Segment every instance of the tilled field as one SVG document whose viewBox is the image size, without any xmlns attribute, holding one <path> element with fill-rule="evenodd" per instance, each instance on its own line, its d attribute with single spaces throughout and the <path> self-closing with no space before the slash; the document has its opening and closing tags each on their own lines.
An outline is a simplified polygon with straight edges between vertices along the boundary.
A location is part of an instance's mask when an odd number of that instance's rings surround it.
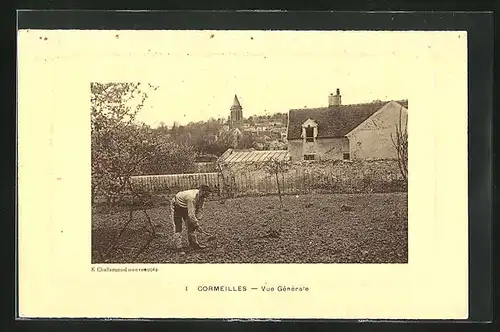
<svg viewBox="0 0 500 332">
<path fill-rule="evenodd" d="M 207 202 L 201 224 L 204 229 L 217 237 L 214 241 L 206 242 L 206 236 L 200 234 L 198 240 L 209 247 L 202 251 L 186 251 L 185 256 L 172 251 L 172 230 L 169 207 L 165 206 L 149 209 L 148 213 L 155 227 L 157 234 L 146 249 L 139 251 L 148 241 L 147 223 L 142 212 L 134 212 L 134 218 L 118 241 L 116 247 L 103 258 L 97 252 L 105 253 L 121 227 L 128 219 L 128 213 L 94 214 L 92 235 L 93 263 L 99 263 L 105 260 L 109 263 L 313 263 L 408 263 L 407 193 L 389 193 L 385 194 L 336 194 L 284 196 L 284 208 L 280 209 L 279 198 L 275 196 L 239 198 L 228 200 L 223 204 L 217 201 Z M 187 247 L 187 236 L 184 229 L 184 242 Z"/>
</svg>

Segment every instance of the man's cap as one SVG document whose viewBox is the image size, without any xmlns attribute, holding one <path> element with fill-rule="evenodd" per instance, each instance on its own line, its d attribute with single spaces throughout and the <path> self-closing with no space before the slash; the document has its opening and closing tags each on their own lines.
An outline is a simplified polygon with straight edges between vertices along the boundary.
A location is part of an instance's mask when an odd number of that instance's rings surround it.
<svg viewBox="0 0 500 332">
<path fill-rule="evenodd" d="M 206 185 L 201 185 L 199 189 L 206 192 L 211 193 L 212 193 L 212 188 L 211 190 L 210 186 Z"/>
</svg>

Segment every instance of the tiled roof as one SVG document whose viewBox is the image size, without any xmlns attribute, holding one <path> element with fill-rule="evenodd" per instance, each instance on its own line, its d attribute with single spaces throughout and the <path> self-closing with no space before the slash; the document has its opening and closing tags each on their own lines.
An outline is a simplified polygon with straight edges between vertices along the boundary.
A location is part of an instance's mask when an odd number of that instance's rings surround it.
<svg viewBox="0 0 500 332">
<path fill-rule="evenodd" d="M 290 110 L 289 115 L 289 122 L 287 134 L 289 140 L 300 139 L 302 131 L 302 124 L 309 118 L 318 123 L 318 138 L 333 137 L 343 137 L 355 128 L 390 101 L 377 101 L 372 103 L 356 104 L 317 108 L 295 109 Z M 408 109 L 408 101 L 395 101 Z"/>
<path fill-rule="evenodd" d="M 217 160 L 220 162 L 230 163 L 251 162 L 264 162 L 272 159 L 281 160 L 287 160 L 289 157 L 287 150 L 272 150 L 266 151 L 244 150 L 237 150 L 229 149 Z"/>
</svg>

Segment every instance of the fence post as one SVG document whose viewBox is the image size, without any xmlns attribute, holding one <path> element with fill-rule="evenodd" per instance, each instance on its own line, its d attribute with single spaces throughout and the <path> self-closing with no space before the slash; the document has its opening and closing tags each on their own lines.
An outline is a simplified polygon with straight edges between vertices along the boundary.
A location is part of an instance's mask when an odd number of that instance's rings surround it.
<svg viewBox="0 0 500 332">
<path fill-rule="evenodd" d="M 306 192 L 309 193 L 310 193 L 311 189 L 309 183 L 309 169 L 306 169 L 305 172 L 305 176 Z"/>
<path fill-rule="evenodd" d="M 283 173 L 281 173 L 281 182 L 282 190 L 281 190 L 283 194 L 284 194 L 288 193 L 285 191 L 286 186 L 285 188 L 285 174 Z"/>
<path fill-rule="evenodd" d="M 252 187 L 252 191 L 253 190 L 258 192 L 258 189 L 256 183 L 256 176 L 254 176 L 250 178 L 250 182 Z"/>
<path fill-rule="evenodd" d="M 242 191 L 245 195 L 247 192 L 247 172 L 244 172 L 240 174 L 242 183 Z"/>
<path fill-rule="evenodd" d="M 304 170 L 304 175 L 306 190 L 304 190 L 308 193 L 310 192 L 309 179 L 309 173 L 307 169 Z"/>
<path fill-rule="evenodd" d="M 243 189 L 242 182 L 242 178 L 241 173 L 238 173 L 235 175 L 236 179 L 236 192 L 240 194 L 242 193 Z"/>
<path fill-rule="evenodd" d="M 299 171 L 297 168 L 295 171 L 295 178 L 299 180 L 293 184 L 294 189 L 297 194 L 301 192 L 301 187 L 300 183 L 301 183 Z"/>
<path fill-rule="evenodd" d="M 313 178 L 313 172 L 309 171 L 308 173 L 309 183 L 309 187 L 312 193 L 313 191 L 314 193 L 313 183 L 314 185 Z"/>
</svg>

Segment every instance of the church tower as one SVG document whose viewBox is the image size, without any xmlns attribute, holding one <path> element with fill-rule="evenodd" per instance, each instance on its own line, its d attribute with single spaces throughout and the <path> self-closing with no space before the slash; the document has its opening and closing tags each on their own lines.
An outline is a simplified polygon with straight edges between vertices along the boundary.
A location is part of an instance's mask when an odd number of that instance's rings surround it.
<svg viewBox="0 0 500 332">
<path fill-rule="evenodd" d="M 243 124 L 243 117 L 242 108 L 236 95 L 234 97 L 233 104 L 230 109 L 230 122 L 229 124 L 231 129 L 236 128 L 241 129 L 241 128 Z"/>
</svg>

